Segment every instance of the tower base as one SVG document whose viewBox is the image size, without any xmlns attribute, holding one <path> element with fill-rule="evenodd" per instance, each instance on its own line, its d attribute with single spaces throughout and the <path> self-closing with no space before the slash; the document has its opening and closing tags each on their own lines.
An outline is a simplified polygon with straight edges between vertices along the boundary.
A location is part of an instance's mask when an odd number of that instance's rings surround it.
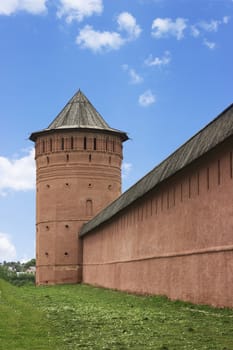
<svg viewBox="0 0 233 350">
<path fill-rule="evenodd" d="M 36 285 L 44 285 L 65 284 L 74 284 L 81 283 L 82 281 L 82 266 L 80 265 L 57 265 L 55 266 L 37 266 L 36 271 Z"/>
</svg>

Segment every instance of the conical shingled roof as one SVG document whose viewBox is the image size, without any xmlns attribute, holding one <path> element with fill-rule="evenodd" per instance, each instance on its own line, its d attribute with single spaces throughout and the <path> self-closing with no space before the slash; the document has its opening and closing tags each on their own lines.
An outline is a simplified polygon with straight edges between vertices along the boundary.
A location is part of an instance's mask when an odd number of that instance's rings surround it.
<svg viewBox="0 0 233 350">
<path fill-rule="evenodd" d="M 53 121 L 46 129 L 31 134 L 30 139 L 35 142 L 37 136 L 43 132 L 50 132 L 58 130 L 71 129 L 84 129 L 101 130 L 112 133 L 119 134 L 124 142 L 126 140 L 129 138 L 125 132 L 115 129 L 111 128 L 105 121 L 102 117 L 83 93 L 79 90 L 69 101 L 62 110 Z"/>
<path fill-rule="evenodd" d="M 63 109 L 49 126 L 48 129 L 54 129 L 68 127 L 88 128 L 111 129 L 94 107 L 84 94 L 79 90 L 70 100 Z"/>
</svg>

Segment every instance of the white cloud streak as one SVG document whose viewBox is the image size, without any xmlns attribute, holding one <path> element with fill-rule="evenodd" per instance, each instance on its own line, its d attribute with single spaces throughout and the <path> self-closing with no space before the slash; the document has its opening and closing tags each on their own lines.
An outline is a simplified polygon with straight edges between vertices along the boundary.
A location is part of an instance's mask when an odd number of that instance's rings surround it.
<svg viewBox="0 0 233 350">
<path fill-rule="evenodd" d="M 152 90 L 148 90 L 146 91 L 142 94 L 139 97 L 138 101 L 140 106 L 145 107 L 146 107 L 156 102 L 156 96 L 150 91 Z"/>
<path fill-rule="evenodd" d="M 214 33 L 218 32 L 220 26 L 224 24 L 228 24 L 230 20 L 230 16 L 224 16 L 220 19 L 203 20 L 191 25 L 188 24 L 188 20 L 184 18 L 177 18 L 173 20 L 170 18 L 157 18 L 153 20 L 152 27 L 152 31 L 151 33 L 154 38 L 159 39 L 163 38 L 174 37 L 178 40 L 184 39 L 184 33 L 186 29 L 189 29 L 192 37 L 197 38 L 203 38 L 204 33 Z M 215 48 L 216 44 L 205 39 L 203 40 L 204 45 L 211 49 Z M 160 61 L 156 60 L 155 63 Z"/>
<path fill-rule="evenodd" d="M 14 245 L 11 241 L 11 239 L 9 235 L 4 233 L 0 233 L 0 260 L 2 263 L 5 259 L 5 261 L 10 261 L 15 259 L 16 257 L 16 249 Z"/>
<path fill-rule="evenodd" d="M 81 22 L 85 17 L 89 17 L 95 14 L 100 15 L 103 11 L 103 1 L 101 0 L 60 0 L 60 2 L 57 13 L 58 18 L 66 17 L 65 18 L 67 23 L 70 23 L 75 20 L 79 22 Z"/>
<path fill-rule="evenodd" d="M 123 162 L 122 167 L 122 177 L 123 179 L 127 179 L 129 177 L 130 173 L 132 170 L 132 165 L 131 163 Z"/>
<path fill-rule="evenodd" d="M 0 15 L 11 15 L 19 11 L 24 11 L 28 12 L 32 14 L 40 14 L 45 13 L 47 9 L 46 4 L 47 0 L 0 0 Z"/>
<path fill-rule="evenodd" d="M 134 69 L 129 69 L 130 83 L 133 84 L 139 84 L 143 82 L 143 78 L 137 73 L 136 72 Z"/>
<path fill-rule="evenodd" d="M 146 65 L 151 67 L 154 66 L 161 67 L 169 64 L 171 60 L 171 55 L 169 51 L 165 51 L 163 56 L 161 57 L 154 57 L 154 59 L 152 55 L 149 55 L 149 56 L 144 62 Z"/>
<path fill-rule="evenodd" d="M 195 24 L 190 26 L 191 31 L 191 35 L 194 37 L 196 37 L 200 36 L 201 32 L 216 32 L 219 30 L 219 26 L 223 24 L 228 24 L 230 20 L 230 18 L 229 16 L 225 16 L 220 20 L 212 20 L 214 19 L 207 21 L 201 21 Z"/>
<path fill-rule="evenodd" d="M 208 22 L 206 21 L 201 21 L 199 24 L 198 23 L 199 27 L 208 32 L 217 32 L 220 24 L 222 24 L 222 21 L 218 20 L 212 20 Z"/>
<path fill-rule="evenodd" d="M 191 25 L 190 27 L 191 31 L 191 35 L 195 38 L 199 37 L 200 33 L 200 31 L 197 27 L 196 25 Z"/>
<path fill-rule="evenodd" d="M 214 42 L 209 41 L 205 38 L 204 37 L 203 44 L 211 50 L 215 49 L 216 47 L 216 43 Z"/>
<path fill-rule="evenodd" d="M 181 40 L 184 36 L 184 32 L 187 27 L 187 20 L 183 18 L 176 18 L 174 21 L 170 18 L 155 18 L 152 24 L 152 36 L 158 39 L 166 37 L 174 36 L 177 40 Z"/>
<path fill-rule="evenodd" d="M 134 69 L 130 68 L 127 64 L 123 64 L 125 65 L 122 65 L 122 69 L 128 73 L 130 78 L 130 84 L 139 84 L 143 82 L 143 79 Z"/>
<path fill-rule="evenodd" d="M 35 186 L 35 168 L 34 153 L 34 149 L 31 149 L 27 155 L 21 158 L 17 159 L 9 159 L 5 157 L 0 157 L 0 196 L 6 196 L 9 190 L 18 191 L 32 190 Z"/>
<path fill-rule="evenodd" d="M 227 24 L 228 24 L 230 20 L 230 16 L 224 16 L 222 19 L 222 23 Z"/>
</svg>

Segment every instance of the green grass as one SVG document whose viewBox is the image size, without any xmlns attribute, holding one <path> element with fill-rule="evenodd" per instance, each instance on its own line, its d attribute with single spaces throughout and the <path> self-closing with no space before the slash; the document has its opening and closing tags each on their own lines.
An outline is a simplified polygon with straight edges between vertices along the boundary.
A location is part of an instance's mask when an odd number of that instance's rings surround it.
<svg viewBox="0 0 233 350">
<path fill-rule="evenodd" d="M 143 297 L 82 285 L 71 285 L 34 288 L 34 286 L 15 287 L 0 279 L 0 350 L 36 350 L 40 349 L 47 350 L 77 349 L 118 350 L 134 349 L 143 350 L 179 350 L 183 349 L 194 350 L 233 350 L 233 310 L 225 309 L 216 309 L 205 306 L 195 306 L 189 303 L 177 302 L 172 302 L 163 297 Z"/>
</svg>

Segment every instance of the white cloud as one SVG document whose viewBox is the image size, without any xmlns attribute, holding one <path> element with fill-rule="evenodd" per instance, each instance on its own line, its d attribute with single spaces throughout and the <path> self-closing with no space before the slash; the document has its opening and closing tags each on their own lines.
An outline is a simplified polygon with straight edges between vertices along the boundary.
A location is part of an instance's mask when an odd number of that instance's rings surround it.
<svg viewBox="0 0 233 350">
<path fill-rule="evenodd" d="M 123 64 L 125 65 L 122 65 L 122 69 L 128 72 L 130 79 L 130 84 L 139 84 L 143 82 L 143 79 L 134 69 L 130 68 L 127 64 Z"/>
<path fill-rule="evenodd" d="M 178 40 L 182 39 L 184 36 L 184 30 L 185 30 L 187 26 L 186 21 L 187 23 L 187 20 L 183 18 L 177 18 L 173 22 L 171 18 L 157 18 L 153 21 L 152 26 L 152 36 L 153 36 L 158 39 L 164 37 L 174 36 Z"/>
<path fill-rule="evenodd" d="M 198 26 L 193 25 L 192 24 L 190 28 L 191 30 L 191 35 L 196 38 L 199 37 L 200 33 L 200 30 L 196 27 Z"/>
<path fill-rule="evenodd" d="M 134 69 L 130 69 L 129 71 L 130 81 L 131 84 L 139 84 L 143 82 L 143 78 L 137 73 L 136 72 Z"/>
<path fill-rule="evenodd" d="M 220 20 L 212 20 L 208 22 L 206 21 L 202 21 L 199 23 L 199 27 L 206 31 L 211 32 L 217 32 L 218 30 L 219 25 L 222 23 Z"/>
<path fill-rule="evenodd" d="M 34 14 L 40 14 L 46 11 L 46 4 L 47 0 L 0 0 L 0 15 L 10 15 L 18 11 L 25 11 Z"/>
<path fill-rule="evenodd" d="M 29 258 L 27 255 L 23 255 L 22 259 L 21 257 L 20 259 L 20 263 L 23 264 L 24 264 L 31 260 L 33 258 Z"/>
<path fill-rule="evenodd" d="M 60 4 L 58 8 L 57 14 L 58 18 L 65 17 L 67 22 L 69 23 L 73 21 L 73 20 L 82 21 L 85 17 L 89 17 L 95 14 L 100 15 L 103 11 L 103 4 L 102 0 L 60 0 Z"/>
<path fill-rule="evenodd" d="M 102 31 L 104 32 L 97 31 L 92 28 L 92 26 L 87 25 L 82 29 L 80 30 L 79 34 L 76 39 L 76 43 L 82 47 L 82 48 L 86 48 L 90 49 L 95 52 L 100 52 L 106 50 L 116 50 L 120 48 L 124 43 L 124 41 L 120 34 L 116 32 Z"/>
<path fill-rule="evenodd" d="M 216 47 L 216 43 L 215 42 L 211 42 L 206 39 L 204 39 L 203 42 L 203 44 L 211 50 L 215 49 Z"/>
<path fill-rule="evenodd" d="M 117 19 L 119 31 L 126 31 L 128 35 L 128 39 L 131 40 L 138 38 L 141 32 L 141 30 L 140 26 L 136 23 L 136 19 L 130 13 L 126 12 L 122 12 L 118 17 Z"/>
<path fill-rule="evenodd" d="M 129 175 L 132 169 L 132 165 L 131 163 L 123 162 L 122 167 L 122 178 L 124 179 L 128 178 Z"/>
<path fill-rule="evenodd" d="M 100 52 L 114 50 L 118 50 L 122 46 L 128 42 L 137 38 L 141 31 L 140 27 L 136 24 L 136 20 L 130 13 L 124 12 L 117 17 L 118 29 L 127 33 L 126 37 L 123 37 L 119 32 L 101 31 L 95 30 L 91 25 L 87 25 L 79 31 L 79 34 L 76 39 L 76 43 L 83 48 L 87 48 L 95 52 Z"/>
<path fill-rule="evenodd" d="M 205 34 L 206 36 L 206 32 L 212 33 L 216 33 L 219 29 L 219 26 L 223 24 L 228 24 L 230 19 L 230 17 L 228 16 L 223 16 L 221 20 L 217 20 L 201 21 L 195 24 L 190 26 L 191 34 L 193 37 L 198 38 L 196 37 L 202 38 L 203 40 L 203 43 L 204 45 L 210 49 L 215 49 L 216 47 L 216 43 L 208 40 L 205 37 L 204 40 L 203 38 Z"/>
<path fill-rule="evenodd" d="M 225 24 L 228 24 L 230 20 L 230 16 L 225 16 L 222 18 L 222 22 Z"/>
<path fill-rule="evenodd" d="M 15 259 L 16 257 L 16 249 L 13 243 L 12 243 L 9 235 L 4 233 L 0 233 L 0 261 L 10 261 Z"/>
<path fill-rule="evenodd" d="M 22 190 L 32 190 L 35 186 L 35 168 L 34 153 L 34 149 L 31 149 L 27 155 L 21 158 L 17 159 L 9 159 L 5 157 L 0 157 L 0 196 L 3 196 L 7 194 L 7 190 L 21 191 Z"/>
<path fill-rule="evenodd" d="M 148 55 L 150 56 L 143 62 L 148 66 L 155 66 L 159 67 L 170 64 L 171 59 L 171 55 L 169 51 L 165 51 L 163 56 L 161 57 L 154 57 L 154 59 L 152 55 Z"/>
<path fill-rule="evenodd" d="M 152 90 L 148 90 L 146 91 L 142 94 L 139 96 L 139 100 L 138 101 L 141 106 L 146 107 L 156 102 L 156 98 L 154 94 L 150 91 Z"/>
<path fill-rule="evenodd" d="M 205 21 L 201 21 L 194 26 L 190 26 L 197 29 L 198 31 L 197 26 L 198 27 L 203 30 L 209 32 L 217 32 L 219 28 L 220 25 L 224 24 L 228 24 L 230 20 L 230 18 L 229 16 L 225 16 L 220 20 L 215 20 Z"/>
</svg>

